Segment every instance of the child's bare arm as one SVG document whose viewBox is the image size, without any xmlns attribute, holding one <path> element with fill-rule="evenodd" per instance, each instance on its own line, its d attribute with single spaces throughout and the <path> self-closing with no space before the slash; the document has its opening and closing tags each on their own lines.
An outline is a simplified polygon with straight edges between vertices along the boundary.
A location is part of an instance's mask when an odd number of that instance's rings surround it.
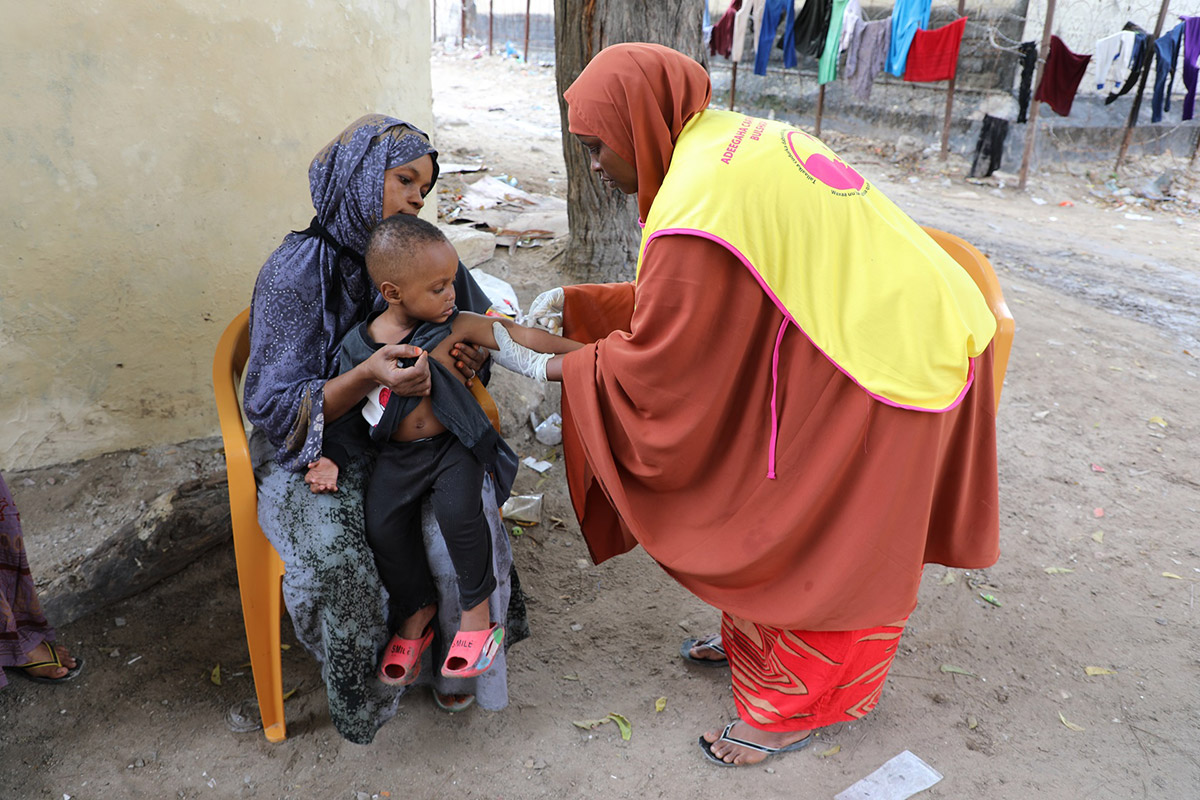
<svg viewBox="0 0 1200 800">
<path fill-rule="evenodd" d="M 465 311 L 460 313 L 455 321 L 454 333 L 460 335 L 463 340 L 495 350 L 499 348 L 493 330 L 493 325 L 498 322 L 505 327 L 513 341 L 538 353 L 565 354 L 584 346 L 581 343 L 537 329 L 525 327 L 507 318 L 488 316 Z"/>
</svg>

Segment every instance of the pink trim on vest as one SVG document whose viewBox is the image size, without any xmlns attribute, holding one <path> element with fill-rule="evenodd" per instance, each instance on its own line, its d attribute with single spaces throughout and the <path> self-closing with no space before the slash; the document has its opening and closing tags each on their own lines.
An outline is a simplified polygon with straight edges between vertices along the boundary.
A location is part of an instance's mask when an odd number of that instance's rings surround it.
<svg viewBox="0 0 1200 800">
<path fill-rule="evenodd" d="M 772 480 L 776 479 L 776 456 L 778 433 L 778 413 L 777 409 L 778 375 L 779 354 L 785 330 L 791 321 L 786 315 L 780 325 L 773 353 L 772 362 L 771 433 L 768 457 L 768 469 L 767 478 Z"/>
<path fill-rule="evenodd" d="M 667 235 L 689 235 L 710 240 L 724 247 L 737 257 L 751 273 L 764 291 L 788 321 L 795 325 L 816 349 L 832 364 L 855 384 L 872 398 L 886 405 L 903 409 L 929 413 L 943 413 L 959 406 L 972 385 L 975 374 L 975 358 L 968 358 L 968 376 L 963 388 L 955 399 L 944 408 L 929 409 L 900 403 L 870 391 L 819 346 L 796 321 L 748 259 L 735 246 L 716 235 L 699 229 L 681 228 L 665 228 L 654 232 L 647 240 L 643 250 L 643 256 L 650 243 L 657 237 Z M 778 342 L 774 358 L 778 359 Z"/>
</svg>

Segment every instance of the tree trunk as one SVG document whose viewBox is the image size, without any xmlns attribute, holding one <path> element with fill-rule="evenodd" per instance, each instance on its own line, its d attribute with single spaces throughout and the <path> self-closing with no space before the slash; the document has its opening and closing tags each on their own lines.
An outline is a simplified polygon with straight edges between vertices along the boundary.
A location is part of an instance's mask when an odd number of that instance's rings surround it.
<svg viewBox="0 0 1200 800">
<path fill-rule="evenodd" d="M 589 160 L 583 146 L 568 132 L 567 107 L 561 95 L 598 51 L 611 44 L 626 42 L 652 42 L 668 46 L 693 57 L 707 66 L 703 43 L 701 7 L 692 0 L 555 0 L 556 75 L 568 182 L 568 215 L 571 234 L 562 268 L 579 282 L 609 282 L 633 279 L 640 239 L 636 200 L 613 189 L 607 189 L 589 170 Z"/>
</svg>

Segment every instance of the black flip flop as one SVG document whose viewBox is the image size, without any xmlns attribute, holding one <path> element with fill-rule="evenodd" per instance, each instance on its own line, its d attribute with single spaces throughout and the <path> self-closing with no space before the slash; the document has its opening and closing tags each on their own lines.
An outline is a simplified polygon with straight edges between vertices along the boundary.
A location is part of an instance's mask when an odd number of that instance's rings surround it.
<svg viewBox="0 0 1200 800">
<path fill-rule="evenodd" d="M 20 670 L 18 674 L 31 681 L 48 684 L 58 684 L 73 680 L 80 672 L 84 662 L 82 657 L 75 656 L 76 663 L 74 667 L 69 667 L 66 675 L 56 678 L 32 674 L 29 670 L 47 667 L 66 667 L 62 663 L 52 642 L 46 641 L 44 643 L 50 652 L 51 660 L 30 663 L 12 667 L 12 669 Z"/>
<path fill-rule="evenodd" d="M 801 740 L 779 748 L 773 748 L 729 736 L 730 731 L 737 721 L 736 720 L 726 726 L 717 741 L 726 741 L 742 747 L 763 753 L 768 757 L 784 753 L 797 751 L 803 749 L 809 745 L 813 738 L 811 733 Z M 717 742 L 710 743 L 702 735 L 697 739 L 702 752 L 708 760 L 720 766 L 727 767 L 750 766 L 727 762 L 715 755 L 712 750 L 712 745 Z"/>
<path fill-rule="evenodd" d="M 719 652 L 725 657 L 725 651 L 722 645 L 715 642 L 720 638 L 720 634 L 714 634 L 701 638 L 690 638 L 683 641 L 680 648 L 680 655 L 685 661 L 705 667 L 726 667 L 728 663 L 727 657 L 718 660 L 697 658 L 691 655 L 690 651 L 697 646 L 704 647 Z"/>
</svg>

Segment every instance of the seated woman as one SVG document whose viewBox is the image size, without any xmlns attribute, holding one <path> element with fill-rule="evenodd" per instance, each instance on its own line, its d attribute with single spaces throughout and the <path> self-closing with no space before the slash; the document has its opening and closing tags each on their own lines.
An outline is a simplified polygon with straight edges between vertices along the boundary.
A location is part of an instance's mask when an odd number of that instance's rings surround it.
<svg viewBox="0 0 1200 800">
<path fill-rule="evenodd" d="M 19 515 L 3 476 L 0 474 L 0 687 L 7 685 L 6 668 L 31 680 L 44 683 L 63 683 L 77 676 L 83 665 L 83 658 L 73 657 L 65 648 L 54 645 L 56 634 L 45 618 L 36 593 L 25 550 Z"/>
<path fill-rule="evenodd" d="M 383 303 L 366 273 L 362 254 L 373 226 L 394 213 L 417 215 L 438 177 L 437 153 L 423 132 L 399 120 L 371 114 L 356 121 L 317 154 L 308 171 L 316 215 L 307 231 L 290 233 L 263 266 L 255 285 L 250 320 L 251 350 L 246 373 L 244 409 L 255 428 L 249 444 L 258 482 L 259 518 L 265 533 L 284 561 L 283 593 L 298 639 L 321 662 L 332 721 L 346 740 L 365 745 L 395 712 L 402 689 L 381 684 L 373 672 L 395 622 L 364 534 L 363 490 L 372 465 L 370 453 L 353 457 L 338 478 L 336 492 L 320 493 L 306 472 L 322 455 L 325 426 L 350 411 L 379 384 L 402 396 L 428 395 L 431 385 L 426 354 L 406 369 L 397 360 L 418 355 L 410 345 L 385 345 L 354 369 L 338 376 L 337 346 L 347 331 Z M 483 498 L 493 536 L 493 556 L 497 587 L 488 600 L 495 619 L 507 619 L 508 645 L 524 637 L 524 607 L 512 568 L 511 548 L 498 514 L 491 483 L 484 483 Z M 473 679 L 448 679 L 435 669 L 422 670 L 422 682 L 432 683 L 437 701 L 445 710 L 462 710 L 476 698 L 482 707 L 495 710 L 508 704 L 504 654 L 487 674 Z M 454 570 L 429 509 L 423 513 L 427 554 L 441 593 L 434 658 L 443 658 L 458 623 Z M 454 284 L 461 308 L 484 313 L 490 301 L 460 263 Z M 456 354 L 460 371 L 471 381 L 485 365 L 486 350 L 459 343 Z"/>
</svg>

